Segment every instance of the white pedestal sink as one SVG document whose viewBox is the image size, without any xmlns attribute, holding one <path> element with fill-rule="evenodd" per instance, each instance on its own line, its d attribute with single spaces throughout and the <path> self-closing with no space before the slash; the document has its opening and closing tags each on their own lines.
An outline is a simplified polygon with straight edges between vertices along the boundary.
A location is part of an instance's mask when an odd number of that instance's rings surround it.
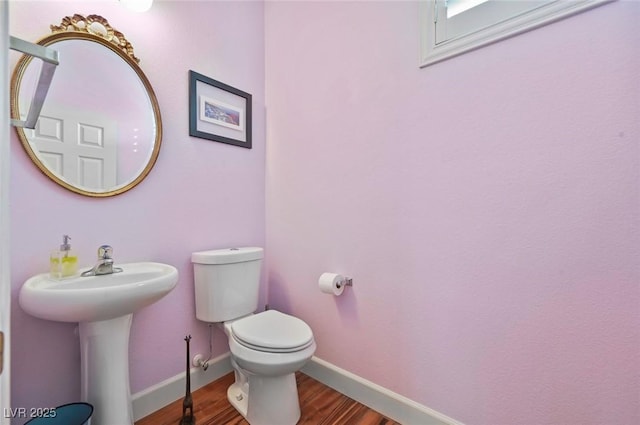
<svg viewBox="0 0 640 425">
<path fill-rule="evenodd" d="M 178 273 L 175 267 L 161 263 L 143 262 L 117 265 L 123 269 L 121 273 L 83 277 L 78 276 L 61 280 L 51 279 L 48 274 L 41 274 L 28 279 L 20 290 L 19 299 L 20 306 L 28 313 L 39 318 L 56 321 L 79 322 L 81 355 L 81 399 L 95 406 L 91 425 L 133 425 L 129 380 L 128 359 L 128 349 L 130 326 L 134 312 L 161 299 L 177 285 Z"/>
</svg>

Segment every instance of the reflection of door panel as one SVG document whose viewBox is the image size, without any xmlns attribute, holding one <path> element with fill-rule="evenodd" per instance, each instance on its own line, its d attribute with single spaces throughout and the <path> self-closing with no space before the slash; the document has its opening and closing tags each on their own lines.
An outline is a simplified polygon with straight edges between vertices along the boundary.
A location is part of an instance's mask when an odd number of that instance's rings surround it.
<svg viewBox="0 0 640 425">
<path fill-rule="evenodd" d="M 70 113 L 43 111 L 34 130 L 27 130 L 29 139 L 43 162 L 60 177 L 72 184 L 90 190 L 101 190 L 116 187 L 117 126 L 103 117 L 85 112 L 81 113 L 76 112 Z"/>
</svg>

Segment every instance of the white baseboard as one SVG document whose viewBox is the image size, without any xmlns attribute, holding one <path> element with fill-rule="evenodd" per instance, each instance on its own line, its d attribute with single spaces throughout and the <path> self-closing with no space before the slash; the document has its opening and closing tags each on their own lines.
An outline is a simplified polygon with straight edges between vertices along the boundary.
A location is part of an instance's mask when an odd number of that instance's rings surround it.
<svg viewBox="0 0 640 425">
<path fill-rule="evenodd" d="M 465 425 L 460 422 L 345 370 L 314 356 L 301 371 L 324 384 L 396 421 L 406 425 Z M 183 397 L 185 393 L 185 374 L 179 374 L 133 395 L 132 399 L 134 420 L 136 421 Z M 207 371 L 197 368 L 191 368 L 191 390 L 194 391 L 233 371 L 230 360 L 230 354 L 226 353 L 209 361 L 209 366 Z"/>
<path fill-rule="evenodd" d="M 462 423 L 436 411 L 391 391 L 365 379 L 314 356 L 301 371 L 324 384 L 394 420 L 406 425 L 463 425 Z"/>
<path fill-rule="evenodd" d="M 185 396 L 186 378 L 184 373 L 172 377 L 167 379 L 151 387 L 132 395 L 132 404 L 134 420 L 136 421 L 154 412 L 179 399 Z M 198 367 L 191 368 L 190 372 L 191 376 L 191 390 L 192 392 L 204 386 L 225 375 L 233 370 L 230 361 L 230 354 L 227 353 L 208 361 L 209 365 L 206 371 Z"/>
</svg>

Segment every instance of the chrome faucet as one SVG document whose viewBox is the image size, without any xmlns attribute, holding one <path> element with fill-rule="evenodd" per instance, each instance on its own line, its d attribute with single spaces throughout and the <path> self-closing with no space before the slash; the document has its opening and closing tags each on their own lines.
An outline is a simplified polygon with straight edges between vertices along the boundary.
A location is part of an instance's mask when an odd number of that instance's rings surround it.
<svg viewBox="0 0 640 425">
<path fill-rule="evenodd" d="M 93 268 L 82 273 L 81 276 L 94 276 L 110 274 L 121 272 L 124 269 L 113 266 L 113 257 L 112 259 L 113 248 L 108 245 L 101 245 L 98 249 L 98 262 Z"/>
</svg>

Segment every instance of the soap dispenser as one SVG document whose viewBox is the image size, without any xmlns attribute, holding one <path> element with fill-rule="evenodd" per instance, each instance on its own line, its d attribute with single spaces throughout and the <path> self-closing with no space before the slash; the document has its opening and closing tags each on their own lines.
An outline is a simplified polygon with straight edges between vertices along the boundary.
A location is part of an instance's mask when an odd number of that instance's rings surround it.
<svg viewBox="0 0 640 425">
<path fill-rule="evenodd" d="M 71 250 L 71 246 L 69 242 L 71 238 L 67 235 L 63 235 L 63 242 L 60 246 L 60 250 L 55 250 L 51 252 L 50 261 L 50 276 L 56 279 L 60 279 L 73 276 L 77 273 L 78 267 L 78 256 Z"/>
</svg>

